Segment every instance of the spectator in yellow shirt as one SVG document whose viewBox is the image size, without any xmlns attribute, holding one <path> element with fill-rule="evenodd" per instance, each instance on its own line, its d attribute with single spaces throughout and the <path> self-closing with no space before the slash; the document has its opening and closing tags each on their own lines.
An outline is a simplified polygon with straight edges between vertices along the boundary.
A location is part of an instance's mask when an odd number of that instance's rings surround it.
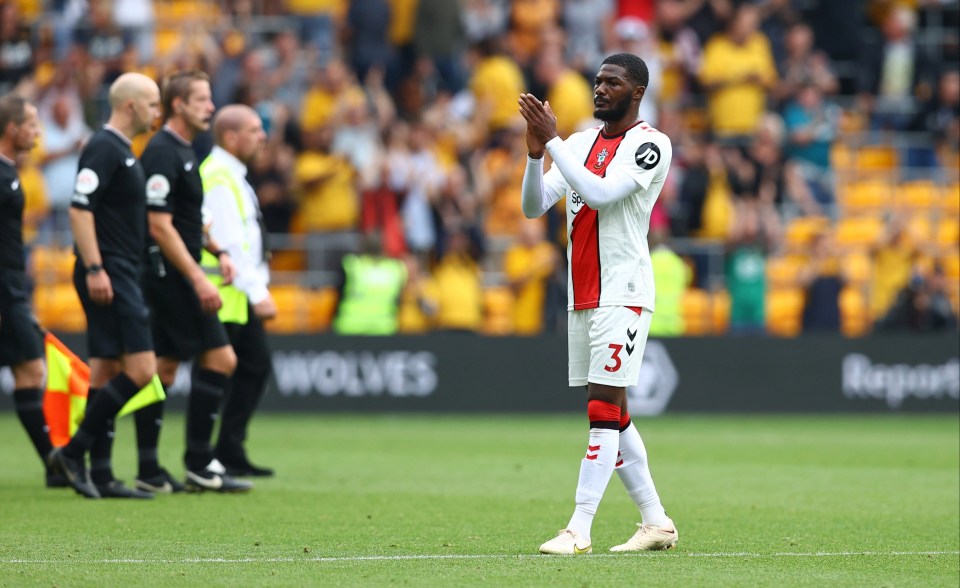
<svg viewBox="0 0 960 588">
<path fill-rule="evenodd" d="M 718 138 L 729 139 L 743 138 L 754 131 L 765 109 L 767 93 L 777 81 L 777 75 L 769 41 L 763 33 L 758 30 L 759 16 L 756 8 L 749 4 L 743 4 L 737 10 L 726 32 L 714 35 L 705 46 L 699 80 L 708 94 L 708 108 L 712 129 Z"/>
<path fill-rule="evenodd" d="M 468 234 L 463 230 L 450 233 L 446 252 L 433 270 L 433 289 L 438 307 L 436 322 L 437 328 L 450 331 L 478 332 L 483 322 L 483 296 L 481 271 L 477 263 L 469 251 L 470 246 Z"/>
<path fill-rule="evenodd" d="M 518 240 L 505 253 L 504 268 L 510 287 L 514 294 L 513 317 L 514 333 L 520 335 L 532 335 L 540 333 L 543 329 L 544 315 L 544 306 L 547 282 L 556 265 L 559 256 L 554 246 L 545 240 L 545 231 L 542 219 L 520 221 Z"/>
<path fill-rule="evenodd" d="M 359 212 L 359 195 L 357 187 L 357 173 L 351 164 L 343 157 L 331 153 L 330 148 L 333 135 L 332 127 L 326 126 L 316 130 L 303 133 L 303 140 L 305 149 L 296 159 L 293 172 L 294 182 L 300 194 L 301 204 L 294 225 L 299 231 L 340 231 L 356 228 Z"/>
<path fill-rule="evenodd" d="M 557 118 L 557 130 L 560 137 L 565 138 L 586 124 L 593 123 L 593 89 L 583 76 L 566 65 L 559 49 L 544 51 L 538 58 L 535 67 L 535 74 L 540 82 L 547 88 L 546 98 Z"/>
<path fill-rule="evenodd" d="M 514 61 L 500 52 L 495 39 L 487 39 L 474 46 L 471 57 L 477 60 L 468 87 L 478 103 L 478 109 L 487 114 L 489 129 L 493 131 L 508 127 L 514 118 L 519 118 L 516 102 L 516 97 L 525 91 L 525 86 L 522 72 Z"/>
</svg>

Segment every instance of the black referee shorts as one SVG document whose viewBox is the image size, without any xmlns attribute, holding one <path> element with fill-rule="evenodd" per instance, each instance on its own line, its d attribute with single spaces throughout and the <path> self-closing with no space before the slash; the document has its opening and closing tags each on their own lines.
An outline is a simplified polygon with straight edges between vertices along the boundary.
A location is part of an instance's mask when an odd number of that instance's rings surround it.
<svg viewBox="0 0 960 588">
<path fill-rule="evenodd" d="M 43 338 L 39 328 L 34 321 L 29 299 L 26 276 L 23 271 L 4 269 L 0 269 L 0 366 L 12 366 L 44 357 Z"/>
<path fill-rule="evenodd" d="M 111 281 L 114 297 L 110 305 L 95 304 L 90 298 L 86 283 L 86 270 L 78 258 L 74 272 L 74 284 L 87 318 L 87 333 L 89 356 L 95 358 L 116 359 L 123 355 L 149 351 L 153 351 L 153 341 L 150 328 L 150 313 L 141 289 L 141 268 L 132 261 L 116 257 L 103 257 L 103 267 Z"/>
<path fill-rule="evenodd" d="M 230 344 L 227 334 L 216 313 L 209 314 L 204 312 L 193 288 L 175 269 L 171 268 L 163 278 L 149 272 L 144 281 L 144 289 L 151 306 L 154 340 L 157 356 L 175 358 L 183 361 L 191 359 L 203 352 L 225 346 Z"/>
</svg>

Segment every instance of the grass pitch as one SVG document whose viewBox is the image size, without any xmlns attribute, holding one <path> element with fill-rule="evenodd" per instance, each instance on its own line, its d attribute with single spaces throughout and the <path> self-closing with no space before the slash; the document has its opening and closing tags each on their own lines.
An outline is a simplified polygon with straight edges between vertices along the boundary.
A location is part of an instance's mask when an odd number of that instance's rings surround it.
<svg viewBox="0 0 960 588">
<path fill-rule="evenodd" d="M 5 586 L 589 586 L 650 585 L 693 586 L 957 586 L 960 581 L 960 421 L 957 416 L 905 417 L 770 417 L 671 416 L 637 422 L 649 450 L 658 489 L 681 534 L 677 551 L 615 556 L 606 550 L 632 535 L 638 516 L 618 480 L 612 480 L 593 527 L 594 555 L 569 558 L 537 555 L 537 547 L 567 523 L 586 437 L 585 419 L 573 416 L 369 416 L 257 415 L 250 449 L 255 461 L 277 468 L 277 478 L 261 481 L 250 495 L 177 495 L 146 501 L 86 501 L 69 490 L 43 490 L 42 472 L 14 415 L 0 414 L 0 585 Z M 161 460 L 176 474 L 182 473 L 183 420 L 172 415 L 161 438 Z M 115 452 L 115 473 L 130 482 L 135 474 L 132 419 L 120 421 Z"/>
</svg>

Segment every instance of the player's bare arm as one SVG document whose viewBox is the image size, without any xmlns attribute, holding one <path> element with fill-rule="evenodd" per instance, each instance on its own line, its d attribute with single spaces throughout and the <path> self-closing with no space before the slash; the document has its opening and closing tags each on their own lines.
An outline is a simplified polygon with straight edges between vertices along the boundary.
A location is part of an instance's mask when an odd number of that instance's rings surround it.
<svg viewBox="0 0 960 588">
<path fill-rule="evenodd" d="M 148 216 L 150 235 L 158 245 L 165 258 L 171 262 L 174 266 L 192 285 L 201 303 L 203 310 L 209 314 L 218 311 L 222 305 L 218 290 L 206 277 L 202 269 L 189 253 L 185 244 L 173 224 L 173 216 L 169 213 L 149 211 Z"/>
<path fill-rule="evenodd" d="M 108 305 L 112 303 L 113 297 L 112 283 L 106 271 L 102 266 L 102 259 L 97 238 L 93 213 L 88 211 L 70 207 L 69 212 L 70 223 L 82 264 L 87 269 L 86 284 L 92 300 L 97 304 Z"/>
</svg>

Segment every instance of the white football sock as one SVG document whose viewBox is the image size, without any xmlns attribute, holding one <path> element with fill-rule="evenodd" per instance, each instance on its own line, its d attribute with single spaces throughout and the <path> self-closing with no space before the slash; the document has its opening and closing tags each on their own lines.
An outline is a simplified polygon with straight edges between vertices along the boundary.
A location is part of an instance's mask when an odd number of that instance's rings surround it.
<svg viewBox="0 0 960 588">
<path fill-rule="evenodd" d="M 576 508 L 568 525 L 568 529 L 575 530 L 589 543 L 592 522 L 606 487 L 612 475 L 617 458 L 620 434 L 615 429 L 591 428 L 589 432 L 588 450 L 581 464 L 576 494 Z"/>
<path fill-rule="evenodd" d="M 666 515 L 655 487 L 648 465 L 647 453 L 642 439 L 632 422 L 625 430 L 619 433 L 619 459 L 616 471 L 627 491 L 641 513 L 642 523 L 663 526 L 669 524 L 670 520 Z"/>
</svg>

